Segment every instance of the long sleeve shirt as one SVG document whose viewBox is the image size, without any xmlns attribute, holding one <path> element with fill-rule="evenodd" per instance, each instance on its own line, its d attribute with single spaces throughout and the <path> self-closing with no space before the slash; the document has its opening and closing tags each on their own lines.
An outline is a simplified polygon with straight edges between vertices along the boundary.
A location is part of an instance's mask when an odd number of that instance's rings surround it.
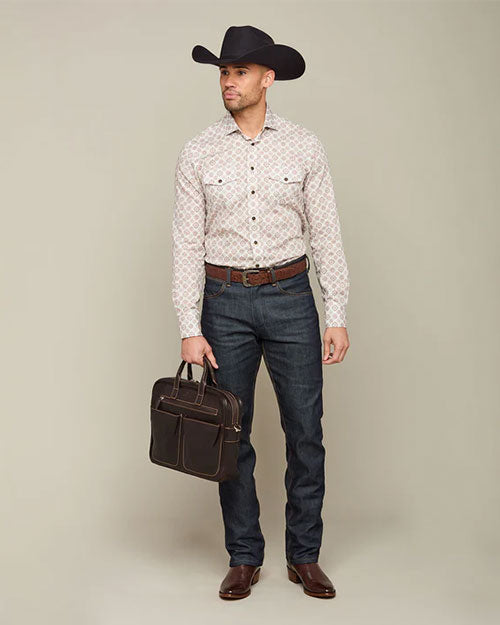
<svg viewBox="0 0 500 625">
<path fill-rule="evenodd" d="M 283 263 L 303 255 L 307 251 L 304 235 L 308 233 L 314 267 L 321 290 L 327 327 L 346 327 L 346 311 L 350 282 L 342 241 L 333 183 L 326 152 L 315 133 L 274 113 L 267 102 L 264 126 L 256 137 L 250 138 L 243 133 L 230 112 L 184 144 L 178 157 L 175 172 L 175 202 L 172 226 L 172 299 L 178 320 L 181 338 L 202 335 L 199 306 L 205 281 L 204 262 L 240 268 L 261 268 Z"/>
</svg>

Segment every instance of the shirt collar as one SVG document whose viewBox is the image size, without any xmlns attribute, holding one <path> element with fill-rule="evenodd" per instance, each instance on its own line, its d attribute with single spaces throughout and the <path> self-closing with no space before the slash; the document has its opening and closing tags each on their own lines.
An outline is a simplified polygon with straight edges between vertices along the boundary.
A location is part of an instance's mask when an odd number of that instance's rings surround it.
<svg viewBox="0 0 500 625">
<path fill-rule="evenodd" d="M 222 119 L 220 128 L 222 133 L 225 135 L 229 134 L 235 131 L 241 131 L 233 116 L 229 110 L 226 110 L 226 112 Z M 272 111 L 267 102 L 266 103 L 266 110 L 265 119 L 263 127 L 266 128 L 266 127 L 278 130 L 280 126 L 279 116 Z"/>
</svg>

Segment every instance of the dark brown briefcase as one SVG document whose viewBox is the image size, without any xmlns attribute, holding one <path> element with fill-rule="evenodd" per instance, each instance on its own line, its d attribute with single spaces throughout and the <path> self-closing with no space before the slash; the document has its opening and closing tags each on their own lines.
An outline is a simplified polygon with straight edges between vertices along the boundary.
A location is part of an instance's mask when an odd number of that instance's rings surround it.
<svg viewBox="0 0 500 625">
<path fill-rule="evenodd" d="M 191 363 L 188 363 L 188 379 L 181 379 L 181 373 L 187 361 L 182 360 L 175 377 L 160 378 L 153 385 L 151 405 L 151 434 L 149 450 L 149 457 L 153 463 L 202 478 L 219 482 L 237 478 L 239 474 L 237 464 L 241 427 L 242 402 L 240 398 L 229 391 L 218 387 L 213 367 L 205 354 L 203 371 L 200 382 L 193 379 Z"/>
</svg>

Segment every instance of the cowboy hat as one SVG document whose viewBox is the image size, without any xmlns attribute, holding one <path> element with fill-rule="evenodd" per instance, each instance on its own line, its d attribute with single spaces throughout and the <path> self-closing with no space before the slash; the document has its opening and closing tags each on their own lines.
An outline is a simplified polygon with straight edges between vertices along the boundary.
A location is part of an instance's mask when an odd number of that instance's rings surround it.
<svg viewBox="0 0 500 625">
<path fill-rule="evenodd" d="M 252 62 L 270 67 L 275 71 L 275 80 L 288 80 L 300 77 L 305 72 L 305 61 L 301 54 L 292 47 L 282 44 L 275 44 L 272 38 L 263 31 L 250 25 L 244 26 L 232 26 L 227 29 L 224 37 L 219 58 L 202 45 L 196 45 L 192 50 L 193 61 L 221 66 L 237 62 Z"/>
</svg>

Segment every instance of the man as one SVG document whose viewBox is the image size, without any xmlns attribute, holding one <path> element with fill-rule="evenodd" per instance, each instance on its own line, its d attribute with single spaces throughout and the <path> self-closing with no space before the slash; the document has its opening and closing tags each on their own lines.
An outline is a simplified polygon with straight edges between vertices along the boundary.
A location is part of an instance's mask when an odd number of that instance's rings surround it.
<svg viewBox="0 0 500 625">
<path fill-rule="evenodd" d="M 219 58 L 200 45 L 193 48 L 194 61 L 218 65 L 226 115 L 183 145 L 176 167 L 176 199 L 172 230 L 173 270 L 172 294 L 181 334 L 183 360 L 202 365 L 205 353 L 216 369 L 218 385 L 240 396 L 244 404 L 238 461 L 239 479 L 218 483 L 225 530 L 225 545 L 230 557 L 229 570 L 220 587 L 219 596 L 225 599 L 246 597 L 259 576 L 264 554 L 264 540 L 259 523 L 260 508 L 254 481 L 255 451 L 250 441 L 256 376 L 263 356 L 277 396 L 286 443 L 286 519 L 285 552 L 289 580 L 300 583 L 308 595 L 325 598 L 335 597 L 335 588 L 318 563 L 323 526 L 321 515 L 324 492 L 324 448 L 322 442 L 322 366 L 342 362 L 349 346 L 345 320 L 349 281 L 331 175 L 325 150 L 314 133 L 275 114 L 266 102 L 266 92 L 275 80 L 297 79 L 305 70 L 305 61 L 295 49 L 274 42 L 270 36 L 253 26 L 230 27 L 226 32 Z M 327 326 L 321 343 L 318 314 L 309 280 L 309 265 L 303 234 L 307 231 L 323 299 Z M 202 315 L 197 308 L 203 289 Z"/>
</svg>

